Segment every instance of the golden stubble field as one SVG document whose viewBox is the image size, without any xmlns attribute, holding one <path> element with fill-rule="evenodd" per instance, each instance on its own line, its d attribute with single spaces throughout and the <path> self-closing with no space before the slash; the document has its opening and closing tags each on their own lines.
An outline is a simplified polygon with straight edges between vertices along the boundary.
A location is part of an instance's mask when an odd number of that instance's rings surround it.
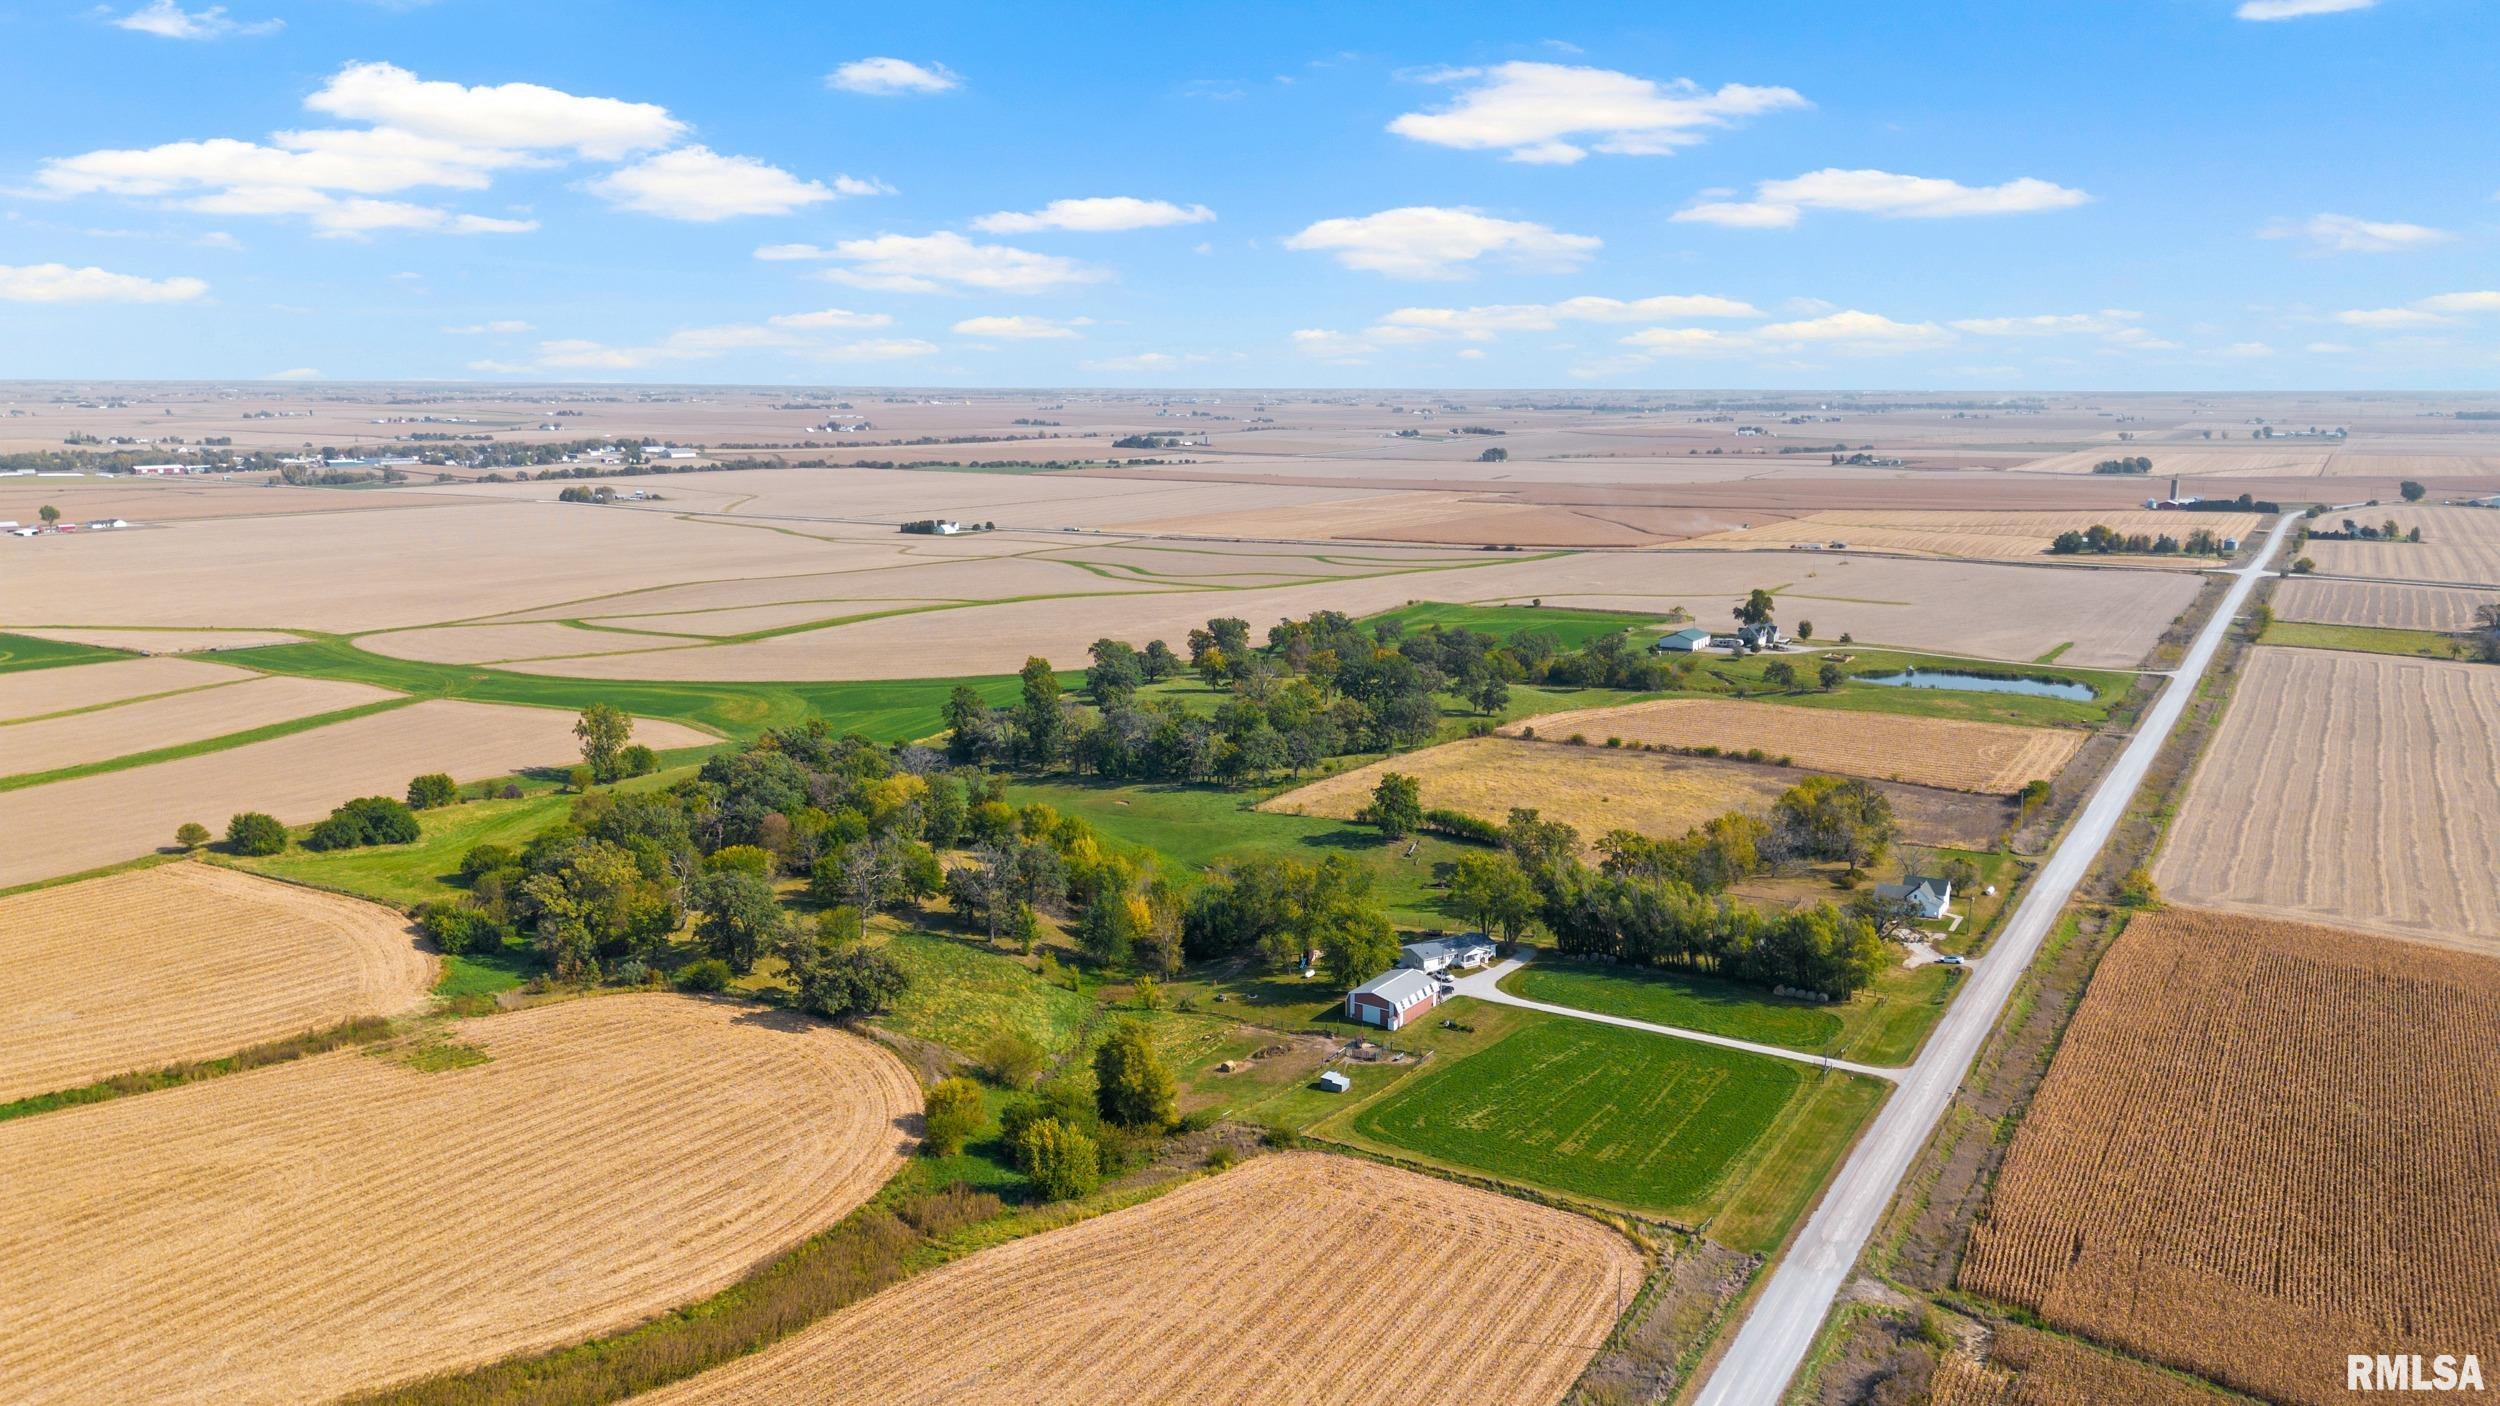
<svg viewBox="0 0 2500 1406">
<path fill-rule="evenodd" d="M 2500 772 L 2500 695 L 2487 666 L 2299 649 L 2260 648 L 2251 653 L 2219 733 L 2207 751 L 2152 872 L 2166 895 L 2191 904 L 2366 928 L 2429 942 L 2500 953 Z"/>
<path fill-rule="evenodd" d="M 2195 1380 L 2052 1333 L 2008 1323 L 1994 1324 L 1985 1365 L 1961 1352 L 1947 1352 L 1939 1364 L 1927 1406 L 2142 1406 L 2233 1406 L 2242 1401 Z"/>
<path fill-rule="evenodd" d="M 817 1022 L 740 1003 L 655 994 L 590 997 L 462 1023 L 451 1032 L 487 1061 L 426 1072 L 399 1055 L 345 1051 L 0 1126 L 0 1380 L 13 1403 L 93 1402 L 101 1382 L 114 1400 L 226 1406 L 308 1402 L 610 1331 L 717 1290 L 871 1196 L 907 1155 L 920 1096 L 909 1070 L 880 1047 Z"/>
<path fill-rule="evenodd" d="M 2361 525 L 2377 526 L 2392 520 L 2402 532 L 2419 527 L 2425 536 L 2422 542 L 2311 540 L 2300 549 L 2322 574 L 2381 580 L 2451 583 L 2500 589 L 2500 510 L 2464 507 L 2398 505 L 2326 513 L 2313 526 L 2338 529 L 2347 516 Z"/>
<path fill-rule="evenodd" d="M 2345 1353 L 2490 1353 L 2500 1334 L 2500 1185 L 2490 1174 L 2500 1155 L 2500 962 L 2304 924 L 2174 909 L 2138 916 L 2104 960 L 2017 1135 L 1959 1274 L 1962 1287 L 2037 1311 L 2047 1322 L 2278 1400 L 2312 1406 L 2344 1401 Z"/>
<path fill-rule="evenodd" d="M 2078 729 L 2039 728 L 1718 699 L 1671 699 L 1547 714 L 1503 730 L 1511 736 L 1528 726 L 1547 739 L 1583 734 L 1594 743 L 1618 736 L 1626 742 L 1743 752 L 1756 748 L 1774 756 L 1788 756 L 1797 767 L 1966 791 L 2011 794 L 2033 779 L 2054 779 L 2088 734 Z"/>
<path fill-rule="evenodd" d="M 1513 807 L 1536 808 L 1544 818 L 1571 824 L 1589 845 L 1618 827 L 1656 837 L 1673 837 L 1732 809 L 1763 815 L 1779 794 L 1809 775 L 1807 771 L 1602 747 L 1599 735 L 1587 746 L 1495 736 L 1465 739 L 1393 757 L 1311 782 L 1259 804 L 1262 810 L 1350 820 L 1368 804 L 1382 774 L 1392 771 L 1417 778 L 1424 807 L 1454 809 L 1500 824 Z M 1983 843 L 2003 826 L 2007 808 L 1995 800 L 1932 788 L 1876 782 L 1892 800 L 1906 839 L 1924 845 L 1966 846 Z"/>
<path fill-rule="evenodd" d="M 2500 589 L 2401 585 L 2296 575 L 2280 581 L 2272 601 L 2276 615 L 2283 620 L 2325 624 L 2456 633 L 2474 626 L 2477 606 L 2500 603 Z"/>
<path fill-rule="evenodd" d="M 1353 1405 L 1453 1401 L 1539 1406 L 1559 1400 L 1641 1286 L 1644 1259 L 1620 1233 L 1570 1213 L 1351 1158 L 1302 1151 L 1264 1156 L 1135 1208 L 988 1250 L 909 1280 L 757 1354 L 643 1398 L 654 1406 L 757 1403 L 761 1406 L 1088 1406 L 1097 1402 L 1306 1401 Z"/>
<path fill-rule="evenodd" d="M 2184 536 L 2201 528 L 2223 537 L 2247 540 L 2262 520 L 2254 513 L 2188 513 L 2137 510 L 2032 512 L 1834 511 L 1696 538 L 1690 546 L 1731 549 L 1782 549 L 1798 543 L 1820 548 L 1839 540 L 1854 548 L 1981 560 L 2027 561 L 2045 557 L 2058 534 L 2103 525 L 2121 533 Z M 2195 569 L 2221 564 L 2213 557 L 2131 555 L 2081 559 L 2101 564 Z"/>
<path fill-rule="evenodd" d="M 573 714 L 562 710 L 431 699 L 297 733 L 188 757 L 0 792 L 0 834 L 11 838 L 0 850 L 0 887 L 81 872 L 135 857 L 170 843 L 179 824 L 195 820 L 219 832 L 237 810 L 263 810 L 291 824 L 315 820 L 342 801 L 368 794 L 400 795 L 413 775 L 443 770 L 462 780 L 510 774 L 526 767 L 567 764 L 579 758 Z M 633 739 L 660 749 L 708 744 L 718 739 L 678 723 L 637 718 Z M 39 671 L 65 673 L 130 666 L 111 664 Z"/>
<path fill-rule="evenodd" d="M 391 909 L 199 863 L 174 863 L 0 899 L 0 933 L 6 933 L 10 980 L 0 987 L 0 1102 L 79 1086 L 107 1076 L 229 1054 L 248 1045 L 318 1029 L 352 1017 L 399 1014 L 422 1005 L 436 975 L 436 959 L 419 949 L 407 919 Z"/>
</svg>

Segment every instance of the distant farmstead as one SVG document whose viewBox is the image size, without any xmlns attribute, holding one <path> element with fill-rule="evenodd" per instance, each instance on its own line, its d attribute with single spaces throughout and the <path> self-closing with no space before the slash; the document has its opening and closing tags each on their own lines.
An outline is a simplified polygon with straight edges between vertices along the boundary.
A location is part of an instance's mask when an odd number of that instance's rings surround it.
<svg viewBox="0 0 2500 1406">
<path fill-rule="evenodd" d="M 1362 984 L 1347 995 L 1346 1010 L 1349 1019 L 1393 1032 L 1438 1004 L 1440 988 L 1436 982 L 1422 971 L 1402 966 Z"/>
</svg>

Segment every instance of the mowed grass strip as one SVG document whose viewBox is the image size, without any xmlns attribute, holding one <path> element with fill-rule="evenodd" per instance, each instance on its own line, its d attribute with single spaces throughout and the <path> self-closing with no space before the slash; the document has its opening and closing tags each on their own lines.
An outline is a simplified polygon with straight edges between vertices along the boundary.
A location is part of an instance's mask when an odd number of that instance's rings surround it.
<svg viewBox="0 0 2500 1406">
<path fill-rule="evenodd" d="M 1907 1063 L 1945 1008 L 1960 979 L 1959 968 L 1932 964 L 1915 969 L 1888 966 L 1870 989 L 1841 1004 L 1825 1005 L 1779 997 L 1754 987 L 1678 970 L 1579 963 L 1548 958 L 1526 965 L 1502 979 L 1502 989 L 1526 999 L 1867 1063 Z"/>
<path fill-rule="evenodd" d="M 1490 1048 L 1426 1075 L 1356 1114 L 1352 1127 L 1366 1137 L 1440 1161 L 1650 1214 L 1692 1221 L 1798 1094 L 1808 1071 L 1778 1060 L 1574 1019 L 1552 1017 L 1530 1024 Z"/>
<path fill-rule="evenodd" d="M 13 672 L 92 663 L 135 657 L 131 652 L 66 641 L 59 641 L 11 633 L 0 633 L 0 672 Z"/>
</svg>

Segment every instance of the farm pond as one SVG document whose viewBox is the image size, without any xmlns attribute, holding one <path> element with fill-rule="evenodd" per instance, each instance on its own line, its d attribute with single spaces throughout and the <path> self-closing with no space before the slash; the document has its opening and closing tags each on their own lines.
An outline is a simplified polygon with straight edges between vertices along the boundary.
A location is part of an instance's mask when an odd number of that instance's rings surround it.
<svg viewBox="0 0 2500 1406">
<path fill-rule="evenodd" d="M 1983 674 L 1946 670 L 1913 670 L 1857 676 L 1855 681 L 1882 686 L 2018 694 L 2081 702 L 2091 701 L 2096 694 L 2088 684 L 2054 679 Z"/>
</svg>

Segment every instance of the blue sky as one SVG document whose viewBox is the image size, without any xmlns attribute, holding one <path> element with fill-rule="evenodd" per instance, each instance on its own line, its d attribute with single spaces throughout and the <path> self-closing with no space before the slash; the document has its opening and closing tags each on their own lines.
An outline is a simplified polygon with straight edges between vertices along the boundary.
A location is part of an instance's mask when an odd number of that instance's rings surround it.
<svg viewBox="0 0 2500 1406">
<path fill-rule="evenodd" d="M 2025 3 L 1342 4 L 837 7 L 119 0 L 0 9 L 10 111 L 0 128 L 0 376 L 677 381 L 937 385 L 2172 388 L 2481 388 L 2500 370 L 2500 9 L 2485 0 L 2029 0 Z"/>
</svg>

